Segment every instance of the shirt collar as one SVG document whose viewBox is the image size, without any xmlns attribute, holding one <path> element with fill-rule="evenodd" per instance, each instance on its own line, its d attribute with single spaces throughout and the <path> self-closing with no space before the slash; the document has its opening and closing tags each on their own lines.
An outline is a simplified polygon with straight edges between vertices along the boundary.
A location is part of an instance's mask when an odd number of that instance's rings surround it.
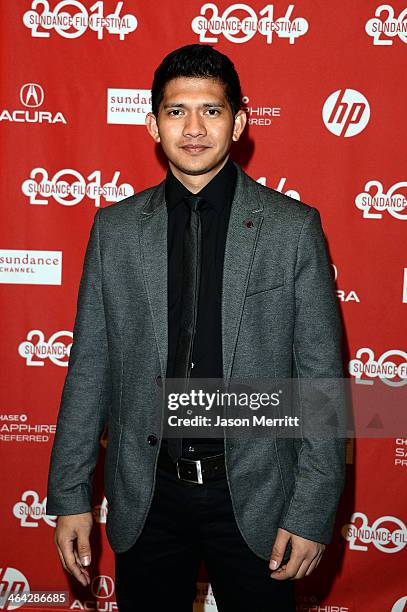
<svg viewBox="0 0 407 612">
<path fill-rule="evenodd" d="M 199 193 L 193 194 L 176 178 L 169 168 L 167 173 L 165 185 L 165 197 L 168 211 L 175 208 L 182 200 L 185 196 L 192 195 L 198 195 L 204 198 L 208 205 L 220 213 L 225 205 L 233 200 L 237 175 L 236 168 L 230 157 L 225 165 Z"/>
</svg>

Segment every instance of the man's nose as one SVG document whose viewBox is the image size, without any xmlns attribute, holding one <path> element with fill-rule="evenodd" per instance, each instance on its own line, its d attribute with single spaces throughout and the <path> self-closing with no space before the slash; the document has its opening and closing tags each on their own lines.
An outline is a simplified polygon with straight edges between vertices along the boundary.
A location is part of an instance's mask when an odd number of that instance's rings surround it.
<svg viewBox="0 0 407 612">
<path fill-rule="evenodd" d="M 204 122 L 202 116 L 198 113 L 190 113 L 187 117 L 184 125 L 183 134 L 185 136 L 193 137 L 197 137 L 202 135 L 206 135 L 206 130 Z"/>
</svg>

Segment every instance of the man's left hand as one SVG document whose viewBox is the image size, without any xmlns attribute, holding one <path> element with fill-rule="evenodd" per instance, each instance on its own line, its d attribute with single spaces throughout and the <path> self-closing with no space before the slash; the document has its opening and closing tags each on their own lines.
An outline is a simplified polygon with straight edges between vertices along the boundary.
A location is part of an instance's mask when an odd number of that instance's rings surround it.
<svg viewBox="0 0 407 612">
<path fill-rule="evenodd" d="M 313 541 L 291 533 L 285 529 L 279 528 L 275 540 L 269 565 L 270 569 L 273 570 L 270 576 L 275 579 L 279 580 L 303 578 L 311 573 L 319 563 L 327 545 Z M 288 562 L 280 567 L 286 547 L 291 538 L 292 551 Z"/>
</svg>

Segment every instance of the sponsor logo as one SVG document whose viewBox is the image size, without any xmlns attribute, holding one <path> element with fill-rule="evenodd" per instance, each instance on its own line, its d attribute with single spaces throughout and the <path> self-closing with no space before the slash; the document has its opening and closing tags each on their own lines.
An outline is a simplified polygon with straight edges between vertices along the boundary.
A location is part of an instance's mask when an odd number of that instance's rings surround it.
<svg viewBox="0 0 407 612">
<path fill-rule="evenodd" d="M 25 180 L 22 184 L 22 193 L 28 197 L 30 205 L 47 205 L 50 198 L 65 206 L 74 206 L 82 202 L 85 198 L 94 202 L 95 207 L 99 207 L 102 199 L 106 202 L 114 202 L 134 194 L 134 187 L 127 183 L 119 183 L 120 171 L 115 171 L 111 181 L 103 182 L 101 178 L 102 174 L 100 170 L 96 170 L 84 178 L 78 171 L 69 168 L 58 171 L 50 179 L 46 168 L 34 168 L 30 174 L 30 178 Z"/>
<path fill-rule="evenodd" d="M 44 90 L 40 85 L 32 83 L 28 83 L 23 86 L 20 91 L 20 99 L 23 105 L 27 107 L 36 107 L 41 106 L 44 100 Z"/>
<path fill-rule="evenodd" d="M 23 284 L 50 285 L 61 285 L 62 269 L 62 251 L 56 251 L 0 249 L 0 283 Z"/>
<path fill-rule="evenodd" d="M 403 467 L 407 467 L 407 438 L 397 438 L 395 441 L 396 444 L 395 451 L 394 465 L 398 465 Z"/>
<path fill-rule="evenodd" d="M 263 36 L 268 44 L 272 43 L 275 37 L 288 39 L 290 44 L 294 44 L 296 39 L 306 34 L 308 30 L 308 21 L 302 17 L 291 18 L 295 4 L 289 4 L 284 16 L 276 18 L 274 14 L 274 5 L 269 4 L 257 13 L 250 5 L 239 3 L 231 5 L 220 14 L 217 5 L 213 3 L 205 3 L 200 10 L 200 15 L 195 17 L 192 21 L 191 26 L 193 32 L 198 35 L 200 43 L 218 43 L 220 35 L 232 43 L 240 44 L 245 43 L 251 39 L 257 34 Z"/>
<path fill-rule="evenodd" d="M 38 492 L 32 490 L 27 490 L 22 494 L 21 498 L 13 507 L 13 514 L 20 522 L 20 527 L 37 528 L 42 520 L 51 527 L 56 527 L 56 516 L 51 516 L 46 514 L 46 497 L 40 502 Z"/>
<path fill-rule="evenodd" d="M 358 209 L 363 211 L 363 218 L 374 219 L 381 219 L 386 212 L 395 218 L 402 220 L 407 220 L 407 197 L 399 191 L 407 189 L 407 181 L 402 181 L 397 183 L 392 186 L 385 193 L 382 183 L 376 180 L 371 180 L 366 183 L 364 187 L 364 191 L 358 194 L 355 199 L 355 204 Z"/>
<path fill-rule="evenodd" d="M 125 89 L 109 88 L 107 94 L 107 124 L 114 124 L 145 125 L 146 114 L 151 111 L 151 90 L 143 89 Z"/>
<path fill-rule="evenodd" d="M 396 601 L 391 609 L 391 612 L 406 612 L 407 608 L 407 595 L 400 598 Z"/>
<path fill-rule="evenodd" d="M 101 575 L 93 578 L 91 585 L 91 591 L 93 595 L 97 598 L 105 599 L 109 598 L 113 595 L 114 591 L 114 583 L 113 579 L 109 576 L 105 575 Z"/>
<path fill-rule="evenodd" d="M 367 552 L 369 545 L 372 545 L 380 551 L 386 553 L 396 553 L 401 551 L 407 544 L 407 529 L 405 524 L 399 518 L 392 516 L 382 516 L 375 520 L 370 527 L 367 516 L 361 512 L 356 512 L 351 515 L 350 523 L 343 526 L 342 531 L 343 538 L 349 542 L 349 549 L 358 551 Z"/>
<path fill-rule="evenodd" d="M 393 349 L 387 350 L 376 360 L 374 352 L 371 348 L 364 347 L 357 350 L 355 358 L 350 361 L 348 369 L 350 374 L 355 377 L 355 384 L 373 385 L 375 379 L 381 380 L 386 385 L 395 387 L 404 386 L 407 382 L 407 354 L 404 350 Z"/>
<path fill-rule="evenodd" d="M 125 36 L 137 29 L 138 23 L 136 16 L 132 14 L 121 14 L 124 2 L 122 1 L 117 2 L 114 12 L 104 15 L 104 1 L 98 0 L 89 9 L 77 0 L 61 0 L 52 11 L 47 0 L 33 0 L 31 7 L 23 16 L 23 23 L 31 32 L 31 37 L 49 38 L 52 30 L 63 38 L 72 39 L 82 36 L 88 29 L 97 32 L 97 40 L 102 40 L 105 32 L 117 36 L 123 41 Z"/>
<path fill-rule="evenodd" d="M 92 579 L 90 587 L 92 596 L 94 599 L 85 601 L 77 599 L 72 602 L 69 609 L 90 610 L 96 610 L 102 612 L 111 612 L 118 609 L 116 601 L 111 599 L 115 593 L 115 586 L 114 581 L 110 575 L 98 575 Z"/>
<path fill-rule="evenodd" d="M 41 330 L 30 330 L 27 335 L 26 340 L 21 343 L 18 347 L 18 353 L 26 362 L 26 366 L 44 366 L 45 360 L 47 359 L 57 366 L 67 367 L 73 338 L 73 333 L 65 330 L 54 332 L 46 342 L 44 334 Z"/>
<path fill-rule="evenodd" d="M 5 610 L 13 610 L 21 607 L 25 603 L 23 599 L 18 600 L 18 596 L 30 593 L 30 587 L 27 579 L 24 574 L 17 569 L 12 567 L 0 568 L 0 609 Z M 17 602 L 12 600 L 17 597 Z"/>
<path fill-rule="evenodd" d="M 281 115 L 281 107 L 261 106 L 255 106 L 250 102 L 250 98 L 247 96 L 242 97 L 243 108 L 246 112 L 248 116 L 248 125 L 268 126 L 272 125 L 276 118 L 279 118 Z"/>
<path fill-rule="evenodd" d="M 297 610 L 300 610 L 302 612 L 349 612 L 350 609 L 346 606 L 338 604 L 329 604 L 321 602 L 320 598 L 314 595 L 304 595 L 300 594 L 296 596 L 297 606 Z"/>
<path fill-rule="evenodd" d="M 59 111 L 55 113 L 50 111 L 37 109 L 43 104 L 45 95 L 42 86 L 36 83 L 25 83 L 20 90 L 20 101 L 27 109 L 13 109 L 15 110 L 3 109 L 0 113 L 0 121 L 5 121 L 19 123 L 60 123 L 67 124 L 66 118 L 64 117 L 63 113 Z"/>
<path fill-rule="evenodd" d="M 0 414 L 0 440 L 4 442 L 29 442 L 40 443 L 49 442 L 52 434 L 53 436 L 56 431 L 56 424 L 32 424 L 28 422 L 28 418 L 26 414 Z"/>
<path fill-rule="evenodd" d="M 324 104 L 322 114 L 324 124 L 331 133 L 337 136 L 352 137 L 363 131 L 369 121 L 370 115 L 370 106 L 364 95 L 355 90 L 347 88 L 338 90 L 329 95 Z"/>
<path fill-rule="evenodd" d="M 344 303 L 347 302 L 354 301 L 360 303 L 360 300 L 355 290 L 336 289 L 336 293 L 339 300 Z M 332 264 L 333 269 L 334 273 L 334 280 L 336 283 L 338 276 L 338 274 L 336 265 Z"/>
<path fill-rule="evenodd" d="M 407 43 L 407 9 L 405 9 L 396 17 L 392 6 L 388 4 L 384 4 L 377 7 L 374 18 L 369 19 L 366 23 L 365 28 L 367 35 L 373 38 L 373 45 L 393 45 L 394 40 L 398 39 L 404 43 Z M 385 19 L 380 18 L 383 15 Z"/>
</svg>

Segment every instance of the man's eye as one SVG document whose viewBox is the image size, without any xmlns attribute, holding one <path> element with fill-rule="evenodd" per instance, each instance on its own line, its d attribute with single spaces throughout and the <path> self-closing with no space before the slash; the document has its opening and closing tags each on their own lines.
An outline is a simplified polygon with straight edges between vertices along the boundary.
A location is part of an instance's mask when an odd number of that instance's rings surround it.
<svg viewBox="0 0 407 612">
<path fill-rule="evenodd" d="M 173 109 L 168 112 L 169 115 L 178 116 L 179 116 L 180 113 L 181 115 L 181 110 L 179 109 Z"/>
<path fill-rule="evenodd" d="M 219 114 L 219 110 L 218 109 L 210 108 L 212 109 L 208 109 L 207 112 L 210 116 L 215 116 Z"/>
</svg>

